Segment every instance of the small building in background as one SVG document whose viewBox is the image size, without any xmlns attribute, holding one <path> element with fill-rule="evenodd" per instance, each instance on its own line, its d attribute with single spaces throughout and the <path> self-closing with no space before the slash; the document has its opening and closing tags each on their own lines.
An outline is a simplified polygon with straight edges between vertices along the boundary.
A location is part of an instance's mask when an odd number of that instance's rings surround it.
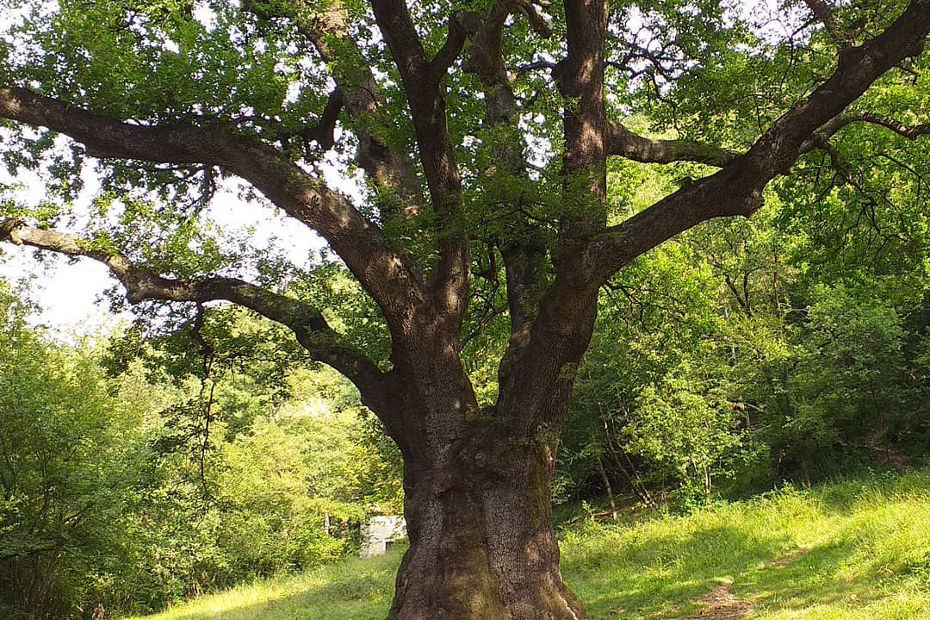
<svg viewBox="0 0 930 620">
<path fill-rule="evenodd" d="M 396 541 L 406 538 L 406 528 L 405 519 L 401 516 L 371 516 L 367 523 L 361 525 L 361 533 L 362 543 L 360 555 L 364 558 L 372 557 L 384 554 Z"/>
</svg>

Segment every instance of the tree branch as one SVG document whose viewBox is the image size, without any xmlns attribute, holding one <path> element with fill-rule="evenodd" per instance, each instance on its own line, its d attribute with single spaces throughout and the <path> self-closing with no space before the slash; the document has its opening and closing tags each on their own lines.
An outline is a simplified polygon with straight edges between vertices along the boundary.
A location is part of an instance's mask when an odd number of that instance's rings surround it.
<svg viewBox="0 0 930 620">
<path fill-rule="evenodd" d="M 330 94 L 325 107 L 319 121 L 316 125 L 301 132 L 301 135 L 307 144 L 311 141 L 316 141 L 324 151 L 331 149 L 335 143 L 334 133 L 339 114 L 343 108 L 344 100 L 341 89 L 337 86 Z"/>
<path fill-rule="evenodd" d="M 642 163 L 652 163 L 663 164 L 681 161 L 687 161 L 722 167 L 732 162 L 740 154 L 714 145 L 688 140 L 652 140 L 635 133 L 618 123 L 608 122 L 607 143 L 608 154 L 622 157 Z"/>
<path fill-rule="evenodd" d="M 559 429 L 568 409 L 561 405 L 569 400 L 579 359 L 587 347 L 595 319 L 597 288 L 587 289 L 566 285 L 566 276 L 574 271 L 575 260 L 584 250 L 591 236 L 606 224 L 606 194 L 607 120 L 604 99 L 604 49 L 608 17 L 607 0 L 564 0 L 567 54 L 552 71 L 564 103 L 563 130 L 565 141 L 562 169 L 564 200 L 580 205 L 578 210 L 565 216 L 560 223 L 561 237 L 555 261 L 555 275 L 541 294 L 528 289 L 536 314 L 521 313 L 521 318 L 532 318 L 532 324 L 517 325 L 499 370 L 499 396 L 496 405 L 497 413 L 506 418 L 516 436 L 530 436 L 540 428 Z M 525 282 L 526 276 L 541 276 L 538 260 L 546 255 L 529 251 L 515 257 L 508 272 L 508 286 L 514 276 Z"/>
<path fill-rule="evenodd" d="M 444 94 L 431 69 L 405 0 L 370 0 L 376 21 L 400 74 L 412 118 L 419 150 L 420 161 L 423 167 L 433 207 L 437 214 L 440 260 L 435 282 L 436 302 L 459 323 L 467 303 L 467 291 L 470 278 L 470 262 L 467 229 L 459 224 L 463 205 L 461 178 L 456 163 L 448 129 Z M 458 34 L 452 43 L 458 44 Z"/>
<path fill-rule="evenodd" d="M 773 124 L 757 141 L 747 153 L 736 158 L 717 173 L 684 187 L 624 222 L 598 235 L 587 248 L 584 272 L 594 285 L 603 282 L 628 262 L 671 237 L 708 219 L 738 215 L 749 216 L 762 205 L 761 190 L 775 176 L 787 173 L 800 155 L 813 147 L 812 136 L 822 127 L 828 127 L 839 114 L 863 94 L 874 81 L 902 60 L 919 55 L 923 50 L 930 27 L 930 0 L 912 0 L 904 12 L 881 34 L 860 46 L 841 50 L 835 72 L 806 99 L 797 104 Z"/>
<path fill-rule="evenodd" d="M 201 127 L 187 124 L 164 126 L 135 125 L 92 113 L 80 108 L 18 88 L 0 89 L 0 117 L 62 133 L 83 144 L 89 155 L 106 158 L 117 158 L 180 164 L 200 163 L 221 166 L 248 181 L 288 214 L 321 234 L 384 311 L 388 321 L 399 320 L 399 313 L 417 303 L 422 295 L 421 282 L 405 258 L 389 249 L 380 229 L 368 220 L 343 196 L 330 190 L 320 181 L 311 177 L 272 147 L 218 125 Z"/>
<path fill-rule="evenodd" d="M 565 151 L 563 159 L 563 173 L 566 177 L 579 173 L 587 174 L 592 198 L 600 204 L 606 201 L 607 122 L 604 101 L 604 51 L 607 23 L 607 0 L 565 0 L 567 55 L 552 71 L 559 91 L 566 103 L 563 115 L 563 131 L 565 139 Z M 606 219 L 595 216 L 595 220 Z"/>
<path fill-rule="evenodd" d="M 463 22 L 466 14 L 462 11 L 455 11 L 450 18 L 448 26 L 448 34 L 443 46 L 429 64 L 428 70 L 429 80 L 438 83 L 462 52 L 467 38 L 466 28 Z"/>
<path fill-rule="evenodd" d="M 552 31 L 543 14 L 538 11 L 537 6 L 544 8 L 550 6 L 548 0 L 511 0 L 507 3 L 511 12 L 519 12 L 526 16 L 532 29 L 542 38 L 548 38 L 552 36 Z"/>
<path fill-rule="evenodd" d="M 527 339 L 529 327 L 536 315 L 539 299 L 544 291 L 546 246 L 542 239 L 543 233 L 536 224 L 518 216 L 493 242 L 500 250 L 503 260 L 507 285 L 506 290 L 511 330 L 511 340 L 499 367 L 501 383 L 505 383 L 513 361 Z M 484 97 L 485 126 L 491 128 L 509 127 L 518 131 L 519 111 L 502 55 L 502 29 L 514 7 L 496 2 L 488 15 L 466 14 L 463 19 L 470 45 L 463 63 L 463 70 L 477 76 Z M 521 143 L 515 140 L 499 140 L 489 145 L 497 169 L 505 174 L 527 180 L 527 162 Z M 512 211 L 519 212 L 523 205 L 518 197 L 512 206 Z M 496 270 L 491 277 L 498 278 Z"/>
<path fill-rule="evenodd" d="M 0 240 L 76 257 L 87 257 L 106 265 L 125 288 L 129 302 L 135 304 L 148 300 L 156 300 L 202 304 L 211 301 L 224 300 L 247 308 L 292 330 L 300 343 L 309 353 L 312 358 L 331 366 L 352 381 L 359 389 L 364 397 L 372 401 L 385 398 L 383 380 L 385 375 L 366 356 L 346 342 L 344 338 L 332 329 L 318 309 L 302 301 L 270 291 L 236 278 L 212 277 L 195 280 L 165 278 L 150 269 L 135 264 L 121 253 L 96 248 L 90 241 L 51 230 L 37 229 L 17 220 L 0 220 Z M 387 409 L 372 402 L 373 407 L 379 414 Z"/>
<path fill-rule="evenodd" d="M 344 7 L 335 4 L 321 11 L 308 7 L 306 0 L 294 0 L 290 2 L 263 2 L 259 0 L 243 0 L 242 9 L 266 20 L 288 19 L 317 51 L 322 61 L 326 63 L 341 93 L 345 111 L 350 118 L 357 121 L 375 112 L 380 104 L 380 91 L 367 61 L 349 31 Z M 422 201 L 422 190 L 413 162 L 409 156 L 391 147 L 371 134 L 364 123 L 357 123 L 353 130 L 359 141 L 357 161 L 375 187 L 389 196 L 396 194 L 404 205 L 402 209 L 395 209 L 389 200 L 380 205 L 386 219 L 415 212 Z"/>
<path fill-rule="evenodd" d="M 832 38 L 837 42 L 843 44 L 847 43 L 847 37 L 838 23 L 831 8 L 822 0 L 803 0 L 814 15 L 824 26 Z"/>
<path fill-rule="evenodd" d="M 849 125 L 856 123 L 867 123 L 883 127 L 890 130 L 911 141 L 915 140 L 921 136 L 930 135 L 930 123 L 926 123 L 910 126 L 904 124 L 894 119 L 867 112 L 861 113 L 851 113 L 838 115 L 818 130 L 814 138 L 806 143 L 803 148 L 809 150 L 817 147 L 816 142 L 830 137 Z"/>
</svg>

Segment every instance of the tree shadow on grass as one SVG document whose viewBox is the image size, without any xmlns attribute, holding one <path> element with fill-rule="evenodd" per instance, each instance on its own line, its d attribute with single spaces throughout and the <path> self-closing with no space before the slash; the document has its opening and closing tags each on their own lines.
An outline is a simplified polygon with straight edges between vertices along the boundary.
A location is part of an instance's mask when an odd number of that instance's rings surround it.
<svg viewBox="0 0 930 620">
<path fill-rule="evenodd" d="M 754 608 L 753 617 L 777 614 L 781 617 L 799 617 L 812 608 L 821 608 L 833 617 L 874 604 L 878 609 L 900 594 L 902 580 L 916 582 L 929 571 L 928 555 L 902 559 L 875 557 L 874 549 L 886 543 L 884 533 L 896 530 L 895 516 L 884 516 L 881 496 L 871 495 L 871 503 L 858 511 L 849 509 L 854 500 L 842 492 L 809 513 L 801 512 L 790 528 L 784 525 L 785 516 L 773 508 L 772 520 L 758 517 L 771 507 L 761 505 L 755 517 L 740 521 L 740 514 L 722 511 L 700 527 L 684 521 L 679 532 L 674 521 L 655 528 L 604 529 L 600 537 L 586 537 L 567 545 L 562 574 L 587 605 L 590 619 L 624 619 L 654 620 L 700 616 L 702 610 L 712 618 L 716 617 L 706 609 L 707 595 L 723 585 L 742 609 Z M 805 538 L 806 529 L 823 531 L 817 535 L 819 542 L 808 547 L 798 547 L 797 537 Z M 923 611 L 930 597 L 919 594 L 909 603 Z M 870 526 L 863 531 L 864 519 Z"/>
<path fill-rule="evenodd" d="M 722 583 L 734 582 L 736 596 L 771 604 L 784 599 L 803 604 L 809 600 L 822 600 L 826 589 L 841 597 L 844 593 L 838 585 L 825 589 L 822 578 L 851 550 L 840 545 L 815 549 L 800 555 L 792 563 L 778 563 L 778 559 L 792 544 L 784 535 L 756 536 L 737 526 L 716 525 L 691 531 L 687 535 L 643 536 L 612 545 L 609 535 L 584 548 L 571 550 L 563 559 L 563 576 L 585 603 L 591 619 L 624 618 L 647 620 L 683 617 L 701 610 L 703 598 Z M 376 620 L 387 616 L 394 587 L 394 574 L 402 554 L 396 553 L 366 563 L 355 560 L 336 567 L 328 567 L 320 579 L 307 579 L 286 591 L 264 596 L 258 601 L 203 608 L 170 617 L 174 620 L 203 620 L 219 618 L 231 620 L 280 620 L 303 619 Z"/>
<path fill-rule="evenodd" d="M 567 554 L 562 565 L 565 579 L 586 604 L 590 620 L 626 618 L 644 620 L 680 618 L 701 612 L 706 595 L 722 584 L 733 582 L 733 596 L 768 611 L 797 610 L 813 604 L 825 604 L 854 597 L 867 602 L 870 584 L 842 579 L 837 570 L 844 560 L 855 552 L 855 543 L 849 540 L 806 549 L 796 549 L 788 538 L 780 535 L 754 536 L 735 526 L 715 526 L 691 531 L 685 536 L 647 536 L 615 546 L 607 539 L 594 546 Z M 402 554 L 394 553 L 371 563 L 352 562 L 326 573 L 326 580 L 309 580 L 286 592 L 257 601 L 223 608 L 203 609 L 173 616 L 171 620 L 204 620 L 218 618 L 233 620 L 280 620 L 303 619 L 376 620 L 387 616 L 394 587 L 394 574 Z"/>
<path fill-rule="evenodd" d="M 843 561 L 856 553 L 855 541 L 847 539 L 796 551 L 784 560 L 767 563 L 741 575 L 734 585 L 734 593 L 742 598 L 751 600 L 757 606 L 771 611 L 796 610 L 816 604 L 831 604 L 841 601 L 853 600 L 853 595 L 858 595 L 860 601 L 875 596 L 873 584 L 841 577 Z"/>
<path fill-rule="evenodd" d="M 684 540 L 655 538 L 641 544 L 664 546 L 667 551 L 655 562 L 639 564 L 629 561 L 629 551 L 605 552 L 567 560 L 563 571 L 569 585 L 577 584 L 577 591 L 586 604 L 591 619 L 623 618 L 651 620 L 689 616 L 701 611 L 703 598 L 722 584 L 732 583 L 735 598 L 769 610 L 800 609 L 813 604 L 828 604 L 843 600 L 867 601 L 881 596 L 867 583 L 846 579 L 839 575 L 839 566 L 856 551 L 854 541 L 848 540 L 796 551 L 785 561 L 778 560 L 792 544 L 786 537 L 776 536 L 767 539 L 750 536 L 737 528 L 723 526 L 696 531 Z M 720 546 L 719 554 L 709 553 L 709 546 Z"/>
</svg>

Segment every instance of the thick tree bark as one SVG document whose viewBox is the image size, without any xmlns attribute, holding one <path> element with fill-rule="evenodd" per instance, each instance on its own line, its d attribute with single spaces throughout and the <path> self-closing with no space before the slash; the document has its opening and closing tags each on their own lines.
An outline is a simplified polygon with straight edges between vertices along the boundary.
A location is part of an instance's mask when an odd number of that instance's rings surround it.
<svg viewBox="0 0 930 620">
<path fill-rule="evenodd" d="M 408 620 L 452 618 L 564 619 L 584 617 L 582 605 L 562 581 L 559 565 L 559 550 L 552 524 L 550 495 L 556 440 L 542 437 L 523 441 L 511 439 L 496 426 L 478 421 L 465 436 L 421 460 L 407 459 L 405 469 L 405 513 L 411 546 L 398 573 L 395 597 L 389 618 Z"/>
<path fill-rule="evenodd" d="M 520 419 L 534 424 L 517 424 L 510 408 L 480 411 L 460 358 L 455 330 L 427 317 L 415 319 L 409 337 L 395 339 L 395 369 L 392 373 L 395 411 L 383 413 L 385 418 L 403 420 L 398 439 L 404 458 L 405 514 L 411 546 L 400 569 L 390 618 L 408 620 L 449 618 L 462 619 L 583 619 L 583 606 L 562 581 L 559 565 L 559 550 L 552 523 L 551 484 L 561 424 L 569 408 L 573 373 L 563 373 L 543 394 L 519 391 L 520 380 L 502 387 L 507 405 L 526 409 Z M 593 321 L 579 319 L 566 326 L 585 344 L 590 338 Z M 516 376 L 536 372 L 531 359 L 512 369 Z M 585 347 L 577 346 L 569 362 L 576 365 Z M 546 359 L 564 356 L 559 350 Z"/>
</svg>

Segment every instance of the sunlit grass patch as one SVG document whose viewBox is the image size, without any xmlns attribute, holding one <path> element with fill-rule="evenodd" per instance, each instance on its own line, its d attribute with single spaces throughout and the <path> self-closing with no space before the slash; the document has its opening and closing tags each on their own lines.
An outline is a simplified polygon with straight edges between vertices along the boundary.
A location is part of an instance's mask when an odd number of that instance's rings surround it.
<svg viewBox="0 0 930 620">
<path fill-rule="evenodd" d="M 204 596 L 149 618 L 161 620 L 198 620 L 210 618 L 221 618 L 235 620 L 258 619 L 265 620 L 328 619 L 363 620 L 386 617 L 394 587 L 394 577 L 404 549 L 398 548 L 381 557 L 367 560 L 351 559 L 341 563 L 326 566 L 295 576 L 288 576 L 235 588 L 219 594 Z"/>
</svg>

